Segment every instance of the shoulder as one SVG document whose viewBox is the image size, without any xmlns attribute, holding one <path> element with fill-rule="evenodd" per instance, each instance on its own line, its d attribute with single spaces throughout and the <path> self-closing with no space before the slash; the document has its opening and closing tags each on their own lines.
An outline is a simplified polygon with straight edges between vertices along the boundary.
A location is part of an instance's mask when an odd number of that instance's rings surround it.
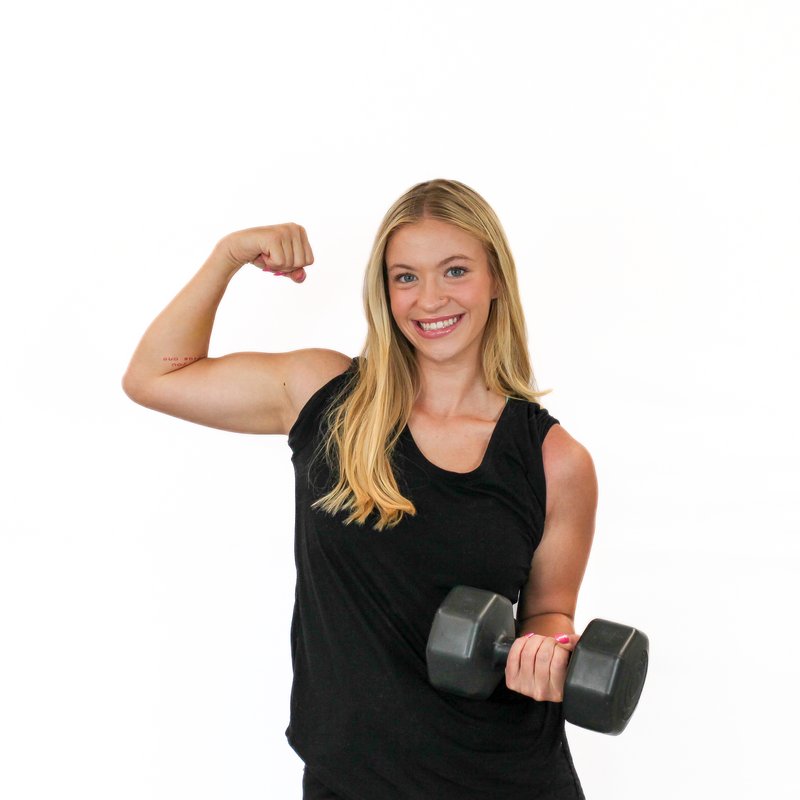
<svg viewBox="0 0 800 800">
<path fill-rule="evenodd" d="M 286 386 L 290 408 L 290 417 L 286 425 L 287 432 L 292 427 L 302 409 L 316 392 L 335 378 L 348 370 L 353 362 L 352 358 L 340 352 L 324 348 L 308 348 L 293 352 L 290 367 L 287 373 Z"/>
<path fill-rule="evenodd" d="M 596 472 L 593 460 L 587 448 L 570 434 L 559 422 L 551 426 L 542 443 L 542 457 L 544 468 L 547 492 L 547 505 L 546 514 L 550 514 L 556 506 L 575 505 L 585 508 L 596 507 L 598 490 Z"/>
</svg>

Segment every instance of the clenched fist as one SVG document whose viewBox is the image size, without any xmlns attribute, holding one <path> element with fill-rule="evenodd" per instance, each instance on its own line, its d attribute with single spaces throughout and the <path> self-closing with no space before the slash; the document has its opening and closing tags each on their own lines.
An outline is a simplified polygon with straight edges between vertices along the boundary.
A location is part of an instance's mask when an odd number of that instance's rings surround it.
<svg viewBox="0 0 800 800">
<path fill-rule="evenodd" d="M 221 239 L 218 246 L 224 248 L 231 260 L 240 265 L 251 263 L 265 271 L 269 271 L 276 275 L 288 275 L 295 283 L 302 283 L 306 278 L 304 267 L 314 263 L 314 257 L 304 228 L 294 223 L 285 223 L 276 225 L 250 228 L 228 234 Z"/>
<path fill-rule="evenodd" d="M 538 701 L 563 702 L 565 681 L 570 654 L 575 648 L 580 638 L 579 634 L 562 634 L 557 641 L 554 637 L 538 635 L 531 633 L 516 639 L 511 646 L 505 668 L 506 685 L 510 689 L 530 697 Z"/>
</svg>

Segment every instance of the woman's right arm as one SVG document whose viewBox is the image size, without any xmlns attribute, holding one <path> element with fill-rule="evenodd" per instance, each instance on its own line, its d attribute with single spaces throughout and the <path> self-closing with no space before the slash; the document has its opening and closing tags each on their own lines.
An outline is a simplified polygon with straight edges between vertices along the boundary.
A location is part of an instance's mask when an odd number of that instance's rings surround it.
<svg viewBox="0 0 800 800">
<path fill-rule="evenodd" d="M 122 380 L 122 388 L 129 397 L 140 405 L 203 425 L 242 433 L 287 434 L 305 403 L 322 385 L 347 369 L 352 359 L 337 351 L 315 348 L 279 353 L 241 352 L 210 359 L 207 354 L 216 311 L 231 279 L 245 263 L 252 263 L 272 272 L 283 271 L 298 284 L 305 279 L 304 267 L 314 262 L 304 228 L 293 223 L 239 230 L 222 238 L 197 273 L 149 326 L 134 353 Z"/>
</svg>

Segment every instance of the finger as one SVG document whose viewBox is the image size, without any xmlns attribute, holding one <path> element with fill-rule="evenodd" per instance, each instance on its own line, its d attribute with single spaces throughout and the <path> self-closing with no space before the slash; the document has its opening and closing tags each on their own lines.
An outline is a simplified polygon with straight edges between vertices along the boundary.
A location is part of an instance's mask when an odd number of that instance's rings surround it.
<svg viewBox="0 0 800 800">
<path fill-rule="evenodd" d="M 272 266 L 276 271 L 285 269 L 287 266 L 287 254 L 284 245 L 283 237 L 278 236 L 273 246 L 270 247 L 269 260 Z"/>
<path fill-rule="evenodd" d="M 524 640 L 524 644 L 522 652 L 520 656 L 520 674 L 517 682 L 519 687 L 517 690 L 530 697 L 535 699 L 536 687 L 535 676 L 537 655 L 540 648 L 546 637 L 534 634 Z"/>
<path fill-rule="evenodd" d="M 543 637 L 536 654 L 533 673 L 533 695 L 535 700 L 549 700 L 551 696 L 550 694 L 551 678 L 551 664 L 556 646 L 556 641 L 551 637 Z"/>
<path fill-rule="evenodd" d="M 277 270 L 272 272 L 273 275 L 280 276 L 285 276 L 291 278 L 295 282 L 301 283 L 305 280 L 306 276 L 303 268 L 279 271 Z"/>
<path fill-rule="evenodd" d="M 313 252 L 310 245 L 306 231 L 301 225 L 300 227 L 301 239 L 303 246 L 303 250 L 305 257 L 305 263 L 309 265 L 313 264 L 314 260 Z"/>
<path fill-rule="evenodd" d="M 564 647 L 569 651 L 575 650 L 574 649 L 580 639 L 580 634 L 568 634 L 559 634 L 554 637 L 557 642 L 563 647 Z"/>
<path fill-rule="evenodd" d="M 303 245 L 302 238 L 299 226 L 295 226 L 291 239 L 293 264 L 294 268 L 301 268 L 306 264 L 305 255 L 305 249 Z"/>
<path fill-rule="evenodd" d="M 518 638 L 513 642 L 508 655 L 505 669 L 507 685 L 516 684 L 520 671 L 520 657 L 527 638 L 523 636 Z"/>
<path fill-rule="evenodd" d="M 569 659 L 569 652 L 563 645 L 556 645 L 550 667 L 550 695 L 553 702 L 563 702 L 563 698 Z"/>
</svg>

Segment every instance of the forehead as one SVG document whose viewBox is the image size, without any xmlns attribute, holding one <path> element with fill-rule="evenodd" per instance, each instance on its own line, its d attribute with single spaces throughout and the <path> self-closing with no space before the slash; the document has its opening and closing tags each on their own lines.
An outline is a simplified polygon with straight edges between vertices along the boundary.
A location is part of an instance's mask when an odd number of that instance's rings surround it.
<svg viewBox="0 0 800 800">
<path fill-rule="evenodd" d="M 386 264 L 390 266 L 397 261 L 420 266 L 435 265 L 452 254 L 464 254 L 476 260 L 483 260 L 484 254 L 481 242 L 474 236 L 455 225 L 439 220 L 426 219 L 418 222 L 401 226 L 391 235 L 386 248 Z"/>
</svg>

